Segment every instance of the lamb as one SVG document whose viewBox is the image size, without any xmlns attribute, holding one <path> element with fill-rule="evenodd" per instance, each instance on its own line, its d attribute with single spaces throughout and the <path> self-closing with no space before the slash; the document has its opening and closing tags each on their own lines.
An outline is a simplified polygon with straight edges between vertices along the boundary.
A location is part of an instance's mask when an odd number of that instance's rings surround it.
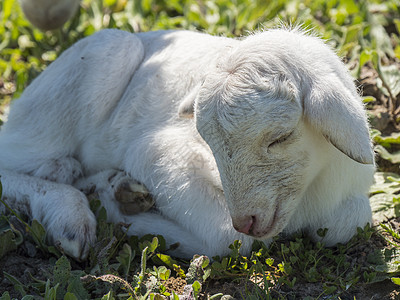
<svg viewBox="0 0 400 300">
<path fill-rule="evenodd" d="M 347 242 L 357 230 L 371 221 L 371 209 L 366 192 L 373 181 L 374 159 L 366 113 L 351 76 L 335 53 L 320 39 L 297 28 L 278 28 L 256 33 L 241 39 L 233 39 L 186 31 L 161 31 L 133 34 L 116 30 L 103 30 L 78 42 L 66 51 L 27 87 L 21 98 L 13 103 L 8 120 L 0 131 L 0 171 L 5 200 L 13 207 L 40 221 L 45 227 L 52 242 L 58 242 L 67 254 L 78 259 L 86 259 L 90 245 L 95 241 L 96 219 L 89 207 L 85 193 L 95 189 L 112 222 L 122 222 L 132 224 L 128 230 L 129 235 L 162 234 L 169 245 L 180 243 L 170 254 L 180 257 L 189 257 L 197 253 L 213 256 L 227 254 L 229 244 L 240 238 L 243 254 L 249 253 L 253 240 L 259 240 L 268 244 L 277 234 L 288 235 L 299 230 L 328 246 Z M 328 228 L 326 236 L 321 238 L 317 233 L 318 228 Z M 154 204 L 146 197 L 147 191 L 151 194 Z"/>
</svg>

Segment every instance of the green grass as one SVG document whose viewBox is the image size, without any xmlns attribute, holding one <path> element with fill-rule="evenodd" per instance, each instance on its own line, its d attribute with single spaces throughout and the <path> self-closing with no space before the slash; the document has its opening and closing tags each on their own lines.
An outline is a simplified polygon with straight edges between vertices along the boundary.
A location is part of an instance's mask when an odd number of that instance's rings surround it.
<svg viewBox="0 0 400 300">
<path fill-rule="evenodd" d="M 33 245 L 37 257 L 49 263 L 44 275 L 23 279 L 4 270 L 2 276 L 12 284 L 13 290 L 0 291 L 0 299 L 11 299 L 10 294 L 26 299 L 35 299 L 39 296 L 45 299 L 163 299 L 178 299 L 177 292 L 170 288 L 169 282 L 178 278 L 188 285 L 185 293 L 195 299 L 220 299 L 224 293 L 223 284 L 235 281 L 239 286 L 236 297 L 247 299 L 281 299 L 296 298 L 305 299 L 350 298 L 359 291 L 380 282 L 400 284 L 400 235 L 390 221 L 400 217 L 400 176 L 386 171 L 397 170 L 400 162 L 400 134 L 386 130 L 385 134 L 373 128 L 372 134 L 384 173 L 377 173 L 377 181 L 371 190 L 371 201 L 375 216 L 381 224 L 377 227 L 360 229 L 357 236 L 345 245 L 329 248 L 310 242 L 305 236 L 295 236 L 288 240 L 276 239 L 270 247 L 255 243 L 250 258 L 240 255 L 240 241 L 230 245 L 231 254 L 211 261 L 203 256 L 194 257 L 192 261 L 178 260 L 165 254 L 165 243 L 162 237 L 128 237 L 124 233 L 122 224 L 115 225 L 106 223 L 106 212 L 102 209 L 98 216 L 98 240 L 91 250 L 88 260 L 80 263 L 66 257 L 58 247 L 47 244 L 43 227 L 35 221 L 31 222 L 11 211 L 0 216 L 0 262 L 19 252 L 26 253 L 26 245 Z M 334 47 L 347 63 L 355 79 L 361 80 L 362 69 L 366 67 L 374 72 L 377 94 L 365 96 L 365 103 L 372 112 L 378 105 L 386 112 L 393 129 L 399 122 L 398 102 L 400 73 L 397 63 L 400 58 L 400 1 L 347 0 L 283 1 L 219 0 L 215 1 L 193 0 L 105 0 L 83 1 L 79 13 L 60 30 L 44 33 L 34 28 L 26 21 L 16 0 L 0 0 L 0 110 L 20 95 L 27 85 L 68 47 L 78 40 L 103 28 L 118 28 L 132 32 L 177 28 L 204 31 L 213 34 L 235 37 L 283 23 L 300 24 L 316 31 Z M 313 287 L 312 292 L 307 293 L 300 289 L 303 285 Z M 93 209 L 98 206 L 98 201 L 92 200 Z"/>
</svg>

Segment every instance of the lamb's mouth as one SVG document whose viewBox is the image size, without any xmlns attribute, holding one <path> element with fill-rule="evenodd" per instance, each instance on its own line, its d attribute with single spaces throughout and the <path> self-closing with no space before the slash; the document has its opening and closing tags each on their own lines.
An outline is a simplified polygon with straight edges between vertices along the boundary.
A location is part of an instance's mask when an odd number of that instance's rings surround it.
<svg viewBox="0 0 400 300">
<path fill-rule="evenodd" d="M 278 206 L 275 210 L 274 214 L 267 226 L 259 228 L 258 226 L 255 226 L 249 234 L 257 239 L 264 239 L 271 238 L 275 236 L 280 233 L 280 220 L 281 216 L 279 207 Z"/>
</svg>

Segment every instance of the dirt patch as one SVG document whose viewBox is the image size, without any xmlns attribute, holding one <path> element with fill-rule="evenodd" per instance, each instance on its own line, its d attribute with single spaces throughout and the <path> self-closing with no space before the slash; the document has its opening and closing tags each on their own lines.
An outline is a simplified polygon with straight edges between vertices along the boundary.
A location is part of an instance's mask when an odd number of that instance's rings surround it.
<svg viewBox="0 0 400 300">
<path fill-rule="evenodd" d="M 176 277 L 171 277 L 163 284 L 165 287 L 167 292 L 172 293 L 173 290 L 175 293 L 180 295 L 184 293 L 184 288 L 187 284 L 187 282 L 183 279 L 180 277 L 174 278 Z"/>
<path fill-rule="evenodd" d="M 9 253 L 9 254 L 0 260 L 0 294 L 7 290 L 10 294 L 11 298 L 20 298 L 21 294 L 14 289 L 14 284 L 5 275 L 3 271 L 18 279 L 23 285 L 27 285 L 32 282 L 32 277 L 37 279 L 47 281 L 49 273 L 54 267 L 54 262 L 48 258 L 37 255 L 37 257 L 30 257 L 24 249 L 19 248 L 17 251 Z"/>
</svg>

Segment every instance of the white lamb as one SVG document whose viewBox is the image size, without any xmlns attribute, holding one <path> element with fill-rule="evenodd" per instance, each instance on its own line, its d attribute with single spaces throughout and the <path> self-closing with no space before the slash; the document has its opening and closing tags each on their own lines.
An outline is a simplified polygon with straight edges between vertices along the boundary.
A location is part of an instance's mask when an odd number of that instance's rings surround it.
<svg viewBox="0 0 400 300">
<path fill-rule="evenodd" d="M 254 34 L 242 39 L 232 39 L 185 31 L 163 31 L 135 34 L 114 30 L 104 30 L 80 41 L 66 51 L 39 76 L 13 104 L 9 117 L 0 134 L 0 172 L 6 201 L 43 223 L 53 242 L 59 241 L 66 252 L 77 259 L 85 259 L 90 244 L 94 242 L 96 221 L 84 193 L 96 189 L 111 221 L 130 223 L 129 235 L 162 234 L 168 244 L 179 243 L 179 247 L 170 253 L 177 256 L 189 257 L 196 253 L 214 256 L 229 253 L 228 245 L 236 239 L 243 240 L 242 252 L 249 253 L 253 239 L 267 242 L 276 235 L 304 231 L 315 240 L 321 239 L 316 233 L 319 228 L 329 228 L 323 240 L 327 246 L 348 241 L 359 228 L 371 221 L 371 208 L 366 194 L 373 180 L 374 160 L 365 110 L 351 78 L 341 61 L 324 42 L 297 29 L 276 29 Z M 136 198 L 138 191 L 145 196 L 146 191 L 137 182 L 146 186 L 155 201 L 155 207 L 145 212 Z M 125 205 L 140 213 L 130 215 Z"/>
</svg>

